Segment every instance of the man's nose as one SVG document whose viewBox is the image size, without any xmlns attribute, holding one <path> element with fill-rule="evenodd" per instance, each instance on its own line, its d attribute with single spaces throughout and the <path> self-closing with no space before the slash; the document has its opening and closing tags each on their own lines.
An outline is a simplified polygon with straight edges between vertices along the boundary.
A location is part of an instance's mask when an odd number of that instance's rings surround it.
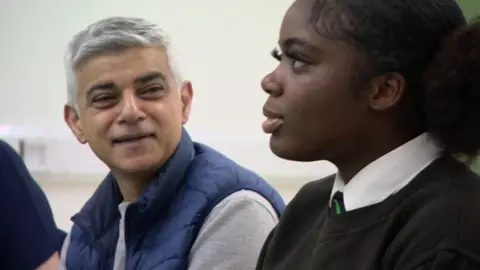
<svg viewBox="0 0 480 270">
<path fill-rule="evenodd" d="M 129 124 L 134 124 L 145 119 L 145 114 L 142 109 L 141 102 L 138 98 L 133 91 L 125 91 L 123 96 L 122 105 L 119 121 L 120 123 Z"/>
</svg>

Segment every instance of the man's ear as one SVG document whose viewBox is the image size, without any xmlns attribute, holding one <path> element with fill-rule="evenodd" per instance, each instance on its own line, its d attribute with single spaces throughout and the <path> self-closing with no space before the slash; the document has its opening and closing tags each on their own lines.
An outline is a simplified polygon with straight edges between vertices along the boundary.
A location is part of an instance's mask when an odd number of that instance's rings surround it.
<svg viewBox="0 0 480 270">
<path fill-rule="evenodd" d="M 397 105 L 400 101 L 404 94 L 405 88 L 405 78 L 400 74 L 395 72 L 391 72 L 374 78 L 371 83 L 371 88 L 368 97 L 369 104 L 371 108 L 377 111 L 385 110 Z"/>
<path fill-rule="evenodd" d="M 65 105 L 64 106 L 64 120 L 71 130 L 77 139 L 81 144 L 85 144 L 87 142 L 85 137 L 79 116 L 78 112 L 77 111 L 73 106 L 67 104 Z"/>
<path fill-rule="evenodd" d="M 182 124 L 186 124 L 188 121 L 190 115 L 193 96 L 193 90 L 192 85 L 190 81 L 184 81 L 184 82 L 180 91 L 182 106 Z"/>
</svg>

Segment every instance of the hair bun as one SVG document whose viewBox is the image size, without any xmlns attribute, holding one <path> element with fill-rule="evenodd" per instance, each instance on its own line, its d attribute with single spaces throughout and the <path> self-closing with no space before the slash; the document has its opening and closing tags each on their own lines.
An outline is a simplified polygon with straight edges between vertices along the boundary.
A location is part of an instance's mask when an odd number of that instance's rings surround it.
<svg viewBox="0 0 480 270">
<path fill-rule="evenodd" d="M 452 154 L 461 154 L 471 157 L 478 155 L 480 148 L 480 20 L 476 20 L 471 24 L 453 33 L 445 42 L 443 46 L 426 71 L 423 78 L 426 88 L 424 99 L 425 103 L 425 111 L 428 130 L 442 142 L 446 150 Z"/>
</svg>

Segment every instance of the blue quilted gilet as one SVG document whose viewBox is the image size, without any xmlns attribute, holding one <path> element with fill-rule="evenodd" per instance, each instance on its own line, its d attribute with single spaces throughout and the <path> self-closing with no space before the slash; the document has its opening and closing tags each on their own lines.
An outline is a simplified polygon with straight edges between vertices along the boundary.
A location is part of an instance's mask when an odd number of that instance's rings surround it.
<svg viewBox="0 0 480 270">
<path fill-rule="evenodd" d="M 128 207 L 126 214 L 125 233 L 127 252 L 125 265 L 127 270 L 155 269 L 160 270 L 187 270 L 189 252 L 204 221 L 215 205 L 230 194 L 243 189 L 255 191 L 268 199 L 279 214 L 284 210 L 285 205 L 280 195 L 261 178 L 252 172 L 240 166 L 218 152 L 204 145 L 192 142 L 187 132 L 183 130 L 182 138 L 177 149 L 170 159 L 160 170 L 157 178 L 139 199 Z M 118 206 L 122 198 L 114 178 L 110 173 L 100 185 L 78 214 L 72 217 L 73 225 L 70 236 L 70 243 L 66 255 L 67 270 L 88 269 L 113 269 L 114 255 L 119 233 L 119 223 L 120 217 Z"/>
</svg>

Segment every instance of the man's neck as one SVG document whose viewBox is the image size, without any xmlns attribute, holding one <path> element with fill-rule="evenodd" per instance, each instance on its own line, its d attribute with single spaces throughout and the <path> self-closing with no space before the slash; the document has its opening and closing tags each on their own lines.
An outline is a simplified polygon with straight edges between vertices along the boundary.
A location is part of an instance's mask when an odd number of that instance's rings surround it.
<svg viewBox="0 0 480 270">
<path fill-rule="evenodd" d="M 150 174 L 135 174 L 130 175 L 120 174 L 120 175 L 113 173 L 121 193 L 123 197 L 123 201 L 128 202 L 134 202 L 146 189 L 154 178 L 154 175 Z"/>
</svg>

